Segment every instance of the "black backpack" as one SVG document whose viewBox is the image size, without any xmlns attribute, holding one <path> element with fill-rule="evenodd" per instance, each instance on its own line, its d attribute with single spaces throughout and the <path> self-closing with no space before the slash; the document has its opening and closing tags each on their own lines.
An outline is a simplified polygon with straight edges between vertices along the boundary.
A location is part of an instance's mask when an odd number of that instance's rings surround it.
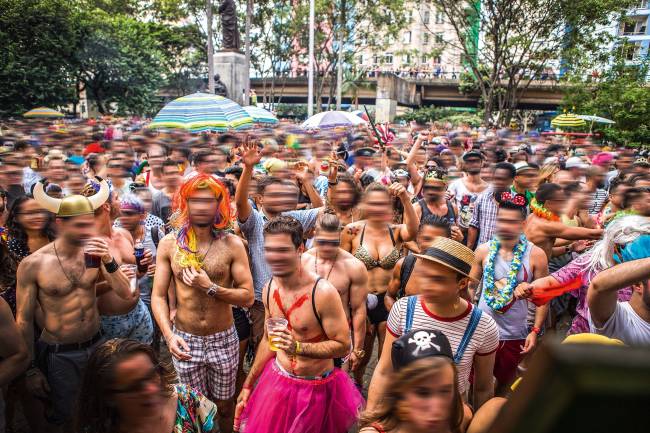
<svg viewBox="0 0 650 433">
<path fill-rule="evenodd" d="M 405 296 L 405 292 L 406 286 L 409 280 L 415 265 L 417 258 L 412 254 L 405 257 L 400 270 L 400 283 L 399 290 L 397 296 L 397 300 Z"/>
</svg>

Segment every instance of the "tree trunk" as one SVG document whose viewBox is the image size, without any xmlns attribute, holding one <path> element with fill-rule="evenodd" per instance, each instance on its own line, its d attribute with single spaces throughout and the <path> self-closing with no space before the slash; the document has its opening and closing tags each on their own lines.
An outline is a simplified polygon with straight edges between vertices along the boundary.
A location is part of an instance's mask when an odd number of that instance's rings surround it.
<svg viewBox="0 0 650 433">
<path fill-rule="evenodd" d="M 212 0 L 207 0 L 206 10 L 207 16 L 207 47 L 208 69 L 208 90 L 210 94 L 214 94 L 215 88 L 214 76 L 213 43 L 212 23 L 213 19 L 212 8 Z"/>
<path fill-rule="evenodd" d="M 250 42 L 250 38 L 251 20 L 253 12 L 253 0 L 247 0 L 246 18 L 245 29 L 245 60 L 247 75 L 245 82 L 244 97 L 244 105 L 250 105 L 250 59 L 251 53 Z"/>
</svg>

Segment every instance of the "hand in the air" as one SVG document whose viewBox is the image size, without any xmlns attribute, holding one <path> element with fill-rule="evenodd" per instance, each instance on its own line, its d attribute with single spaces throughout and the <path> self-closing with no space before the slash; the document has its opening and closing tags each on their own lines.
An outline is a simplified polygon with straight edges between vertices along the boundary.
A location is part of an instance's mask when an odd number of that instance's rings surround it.
<svg viewBox="0 0 650 433">
<path fill-rule="evenodd" d="M 242 162 L 247 166 L 251 168 L 260 162 L 262 156 L 256 143 L 252 142 L 247 139 L 246 143 L 243 145 L 242 156 Z"/>
<path fill-rule="evenodd" d="M 395 197 L 404 198 L 404 197 L 407 193 L 406 189 L 402 184 L 395 182 L 395 183 L 390 184 L 388 189 L 391 196 Z"/>
<path fill-rule="evenodd" d="M 85 242 L 84 248 L 84 252 L 90 255 L 100 257 L 103 263 L 107 263 L 111 261 L 112 257 L 109 251 L 108 245 L 107 241 L 101 238 L 91 238 Z"/>
</svg>

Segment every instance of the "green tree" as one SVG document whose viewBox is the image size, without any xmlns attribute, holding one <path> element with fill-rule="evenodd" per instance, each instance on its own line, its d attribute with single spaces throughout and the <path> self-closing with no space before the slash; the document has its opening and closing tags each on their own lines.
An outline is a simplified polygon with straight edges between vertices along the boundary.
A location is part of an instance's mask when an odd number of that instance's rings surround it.
<svg viewBox="0 0 650 433">
<path fill-rule="evenodd" d="M 601 116 L 615 121 L 614 126 L 595 124 L 595 129 L 600 131 L 605 138 L 619 144 L 637 146 L 650 144 L 650 88 L 647 84 L 649 66 L 647 60 L 638 65 L 631 66 L 626 64 L 622 47 L 615 51 L 615 61 L 612 67 L 606 70 L 601 77 L 594 79 L 572 80 L 572 85 L 567 89 L 563 106 L 568 109 L 575 109 L 576 113 Z"/>
<path fill-rule="evenodd" d="M 71 65 L 77 42 L 77 31 L 70 2 L 63 0 L 43 0 L 39 1 L 21 0 L 0 0 L 0 116 L 18 115 L 34 107 L 42 105 L 52 107 L 65 106 L 73 97 L 74 70 Z"/>
<path fill-rule="evenodd" d="M 344 52 L 343 61 L 344 65 L 351 65 L 359 52 L 365 49 L 378 50 L 386 47 L 391 39 L 397 38 L 399 33 L 408 23 L 405 0 L 376 0 L 372 2 L 364 0 L 315 0 L 315 19 L 316 25 L 314 51 L 316 73 L 314 82 L 315 88 L 314 92 L 317 110 L 319 110 L 325 84 L 329 83 L 330 92 L 329 101 L 333 100 L 338 59 L 338 48 L 342 43 Z M 308 62 L 308 40 L 309 2 L 305 0 L 293 1 L 294 16 L 290 23 L 290 30 L 295 39 L 294 45 L 300 48 L 295 60 L 305 66 Z"/>
<path fill-rule="evenodd" d="M 610 38 L 608 31 L 612 21 L 617 22 L 627 9 L 635 4 L 637 0 L 487 0 L 477 1 L 435 0 L 435 4 L 442 10 L 448 23 L 452 26 L 455 38 L 448 42 L 462 52 L 465 66 L 470 72 L 480 93 L 486 122 L 494 121 L 498 112 L 498 124 L 509 124 L 520 99 L 532 82 L 547 74 L 552 65 L 560 59 L 566 70 L 585 68 L 584 59 L 600 57 Z"/>
<path fill-rule="evenodd" d="M 153 36 L 152 28 L 155 24 L 143 22 L 122 15 L 110 16 L 99 10 L 79 15 L 83 25 L 81 43 L 76 56 L 76 62 L 78 69 L 78 78 L 83 84 L 88 96 L 96 103 L 99 112 L 103 114 L 112 112 L 112 104 L 116 104 L 118 114 L 144 114 L 151 113 L 158 103 L 156 92 L 164 84 L 163 79 L 164 69 L 161 45 Z"/>
</svg>

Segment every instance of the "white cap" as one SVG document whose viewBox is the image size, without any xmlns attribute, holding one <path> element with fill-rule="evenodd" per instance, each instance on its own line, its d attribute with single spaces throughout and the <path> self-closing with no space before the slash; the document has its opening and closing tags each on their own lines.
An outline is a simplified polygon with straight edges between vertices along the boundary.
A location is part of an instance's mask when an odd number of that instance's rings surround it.
<svg viewBox="0 0 650 433">
<path fill-rule="evenodd" d="M 571 157 L 566 160 L 565 165 L 566 169 L 577 168 L 586 168 L 589 166 L 579 157 Z"/>
</svg>

